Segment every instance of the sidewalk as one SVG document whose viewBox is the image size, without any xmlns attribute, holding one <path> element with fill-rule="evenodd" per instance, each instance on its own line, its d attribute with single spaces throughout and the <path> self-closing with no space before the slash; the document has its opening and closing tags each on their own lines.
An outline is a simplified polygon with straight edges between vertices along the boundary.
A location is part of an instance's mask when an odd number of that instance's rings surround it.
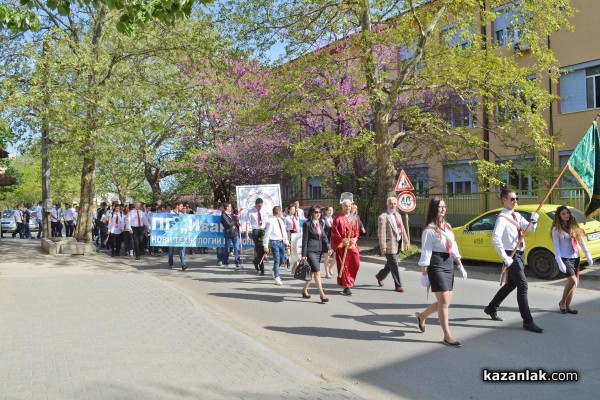
<svg viewBox="0 0 600 400">
<path fill-rule="evenodd" d="M 354 388 L 327 382 L 254 340 L 215 318 L 181 292 L 149 275 L 112 259 L 101 256 L 52 257 L 41 254 L 38 241 L 4 239 L 0 247 L 0 399 L 201 399 L 283 399 L 342 399 L 365 398 Z"/>
</svg>

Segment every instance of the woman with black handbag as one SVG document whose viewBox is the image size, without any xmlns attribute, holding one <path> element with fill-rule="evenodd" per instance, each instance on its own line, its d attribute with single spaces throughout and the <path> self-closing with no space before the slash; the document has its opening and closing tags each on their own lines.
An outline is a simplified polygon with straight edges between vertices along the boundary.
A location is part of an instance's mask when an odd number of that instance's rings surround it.
<svg viewBox="0 0 600 400">
<path fill-rule="evenodd" d="M 314 278 L 316 287 L 319 291 L 321 302 L 325 303 L 330 300 L 324 294 L 321 281 L 320 266 L 321 256 L 323 252 L 332 253 L 328 237 L 325 233 L 324 227 L 321 221 L 321 208 L 318 206 L 313 206 L 309 211 L 308 218 L 303 228 L 302 247 L 302 261 L 307 262 L 310 267 L 312 277 Z M 311 297 L 307 291 L 311 280 L 305 282 L 302 293 L 302 297 L 307 299 Z"/>
</svg>

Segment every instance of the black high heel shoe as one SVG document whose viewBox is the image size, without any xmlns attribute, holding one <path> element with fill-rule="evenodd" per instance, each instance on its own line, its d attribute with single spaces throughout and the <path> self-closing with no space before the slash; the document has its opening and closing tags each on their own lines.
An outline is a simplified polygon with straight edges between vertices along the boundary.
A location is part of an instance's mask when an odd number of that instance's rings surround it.
<svg viewBox="0 0 600 400">
<path fill-rule="evenodd" d="M 322 304 L 323 302 L 323 304 L 328 302 L 330 300 L 326 297 L 320 297 L 321 301 Z"/>
<path fill-rule="evenodd" d="M 308 294 L 304 294 L 306 293 L 302 292 L 302 297 L 305 299 L 309 299 L 312 297 Z"/>
</svg>

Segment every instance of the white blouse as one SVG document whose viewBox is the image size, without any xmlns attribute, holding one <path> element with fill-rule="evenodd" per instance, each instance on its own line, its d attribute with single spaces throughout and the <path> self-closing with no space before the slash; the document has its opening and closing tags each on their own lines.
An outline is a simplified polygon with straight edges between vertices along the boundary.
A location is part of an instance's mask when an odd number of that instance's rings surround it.
<svg viewBox="0 0 600 400">
<path fill-rule="evenodd" d="M 445 232 L 440 230 L 435 224 L 431 223 L 424 230 L 422 235 L 421 252 L 421 256 L 419 260 L 418 265 L 422 267 L 426 267 L 430 265 L 431 256 L 433 252 L 439 252 L 448 253 L 447 244 L 449 238 L 454 260 L 461 258 L 458 249 L 456 241 L 451 228 L 447 224 Z"/>
<path fill-rule="evenodd" d="M 552 238 L 555 252 L 555 256 L 556 260 L 559 265 L 564 264 L 561 258 L 579 258 L 579 249 L 575 250 L 573 247 L 570 234 L 562 230 L 559 233 L 555 227 L 552 230 Z M 579 241 L 579 245 L 583 251 L 589 261 L 592 259 L 591 255 L 582 237 Z"/>
</svg>

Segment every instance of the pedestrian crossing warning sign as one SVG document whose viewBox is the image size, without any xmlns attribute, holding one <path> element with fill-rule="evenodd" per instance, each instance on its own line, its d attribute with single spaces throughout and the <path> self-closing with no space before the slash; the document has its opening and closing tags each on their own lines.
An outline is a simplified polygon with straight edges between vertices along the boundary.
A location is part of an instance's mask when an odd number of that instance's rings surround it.
<svg viewBox="0 0 600 400">
<path fill-rule="evenodd" d="M 395 189 L 395 191 L 407 191 L 414 190 L 414 187 L 408 178 L 404 170 L 401 170 Z"/>
</svg>

